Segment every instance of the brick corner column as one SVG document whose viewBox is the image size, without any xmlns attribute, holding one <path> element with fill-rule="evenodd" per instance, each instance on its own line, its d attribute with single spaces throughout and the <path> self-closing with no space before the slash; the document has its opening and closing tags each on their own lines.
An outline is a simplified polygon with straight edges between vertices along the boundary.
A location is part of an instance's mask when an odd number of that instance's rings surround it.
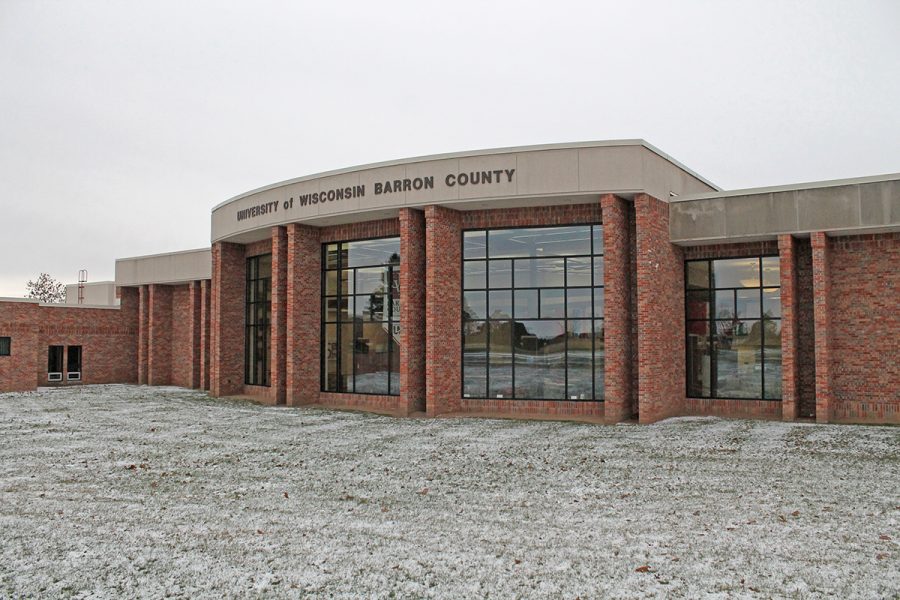
<svg viewBox="0 0 900 600">
<path fill-rule="evenodd" d="M 192 389 L 196 389 L 200 388 L 202 367 L 201 356 L 202 334 L 202 299 L 203 291 L 201 285 L 201 281 L 196 280 L 189 283 L 189 301 L 190 311 L 189 318 L 190 340 L 190 356 L 191 360 L 190 377 L 190 385 Z"/>
<path fill-rule="evenodd" d="M 782 418 L 786 421 L 796 420 L 799 415 L 799 396 L 798 324 L 797 301 L 797 276 L 795 251 L 796 243 L 791 234 L 778 235 L 781 295 L 781 341 L 782 363 Z"/>
<path fill-rule="evenodd" d="M 400 208 L 400 216 L 401 271 L 400 276 L 400 384 L 401 408 L 408 414 L 425 411 L 426 407 L 425 397 L 426 391 L 425 371 L 426 367 L 425 354 L 425 276 L 426 266 L 425 243 L 425 217 L 422 211 L 409 208 Z"/>
<path fill-rule="evenodd" d="M 246 270 L 243 245 L 225 242 L 216 242 L 212 247 L 211 313 L 210 324 L 211 333 L 210 362 L 210 394 L 217 397 L 239 394 L 242 390 L 244 378 L 244 339 Z"/>
<path fill-rule="evenodd" d="M 139 287 L 138 322 L 138 384 L 143 385 L 148 385 L 149 353 L 149 285 L 142 285 Z"/>
<path fill-rule="evenodd" d="M 813 299 L 815 354 L 815 366 L 816 422 L 825 423 L 830 421 L 831 400 L 833 396 L 831 362 L 831 311 L 830 302 L 831 292 L 830 251 L 828 239 L 824 232 L 813 232 L 811 237 L 813 280 Z"/>
<path fill-rule="evenodd" d="M 426 412 L 429 417 L 459 409 L 461 396 L 461 355 L 462 349 L 460 295 L 461 285 L 461 224 L 460 213 L 451 209 L 430 205 L 425 208 L 425 229 L 426 263 L 424 285 L 426 289 L 425 300 L 425 317 Z"/>
<path fill-rule="evenodd" d="M 614 195 L 609 194 L 601 197 L 602 220 L 603 224 L 604 296 L 603 326 L 604 330 L 604 372 L 603 393 L 605 422 L 618 423 L 632 417 L 631 394 L 631 368 L 632 352 L 631 343 L 629 237 L 629 230 L 627 201 Z"/>
<path fill-rule="evenodd" d="M 646 194 L 637 194 L 635 198 L 636 228 L 637 278 L 638 388 L 638 410 L 640 423 L 653 422 L 683 413 L 685 401 L 685 359 L 684 268 L 683 250 L 669 242 L 669 204 Z"/>
<path fill-rule="evenodd" d="M 210 293 L 210 285 L 211 281 L 203 279 L 200 283 L 201 288 L 200 309 L 200 319 L 201 323 L 200 334 L 200 380 L 199 389 L 204 390 L 210 389 Z"/>
<path fill-rule="evenodd" d="M 270 382 L 274 400 L 276 404 L 286 404 L 286 337 L 287 329 L 286 325 L 287 309 L 287 229 L 283 226 L 274 226 L 272 230 L 272 269 L 271 330 L 270 339 L 271 347 Z"/>
<path fill-rule="evenodd" d="M 285 396 L 287 404 L 294 406 L 317 403 L 319 399 L 321 364 L 321 256 L 320 233 L 317 228 L 298 224 L 289 224 L 286 229 L 286 237 L 285 344 Z"/>
<path fill-rule="evenodd" d="M 147 383 L 152 386 L 161 385 L 172 385 L 172 288 L 166 285 L 158 284 L 149 284 L 148 364 L 147 375 Z"/>
</svg>

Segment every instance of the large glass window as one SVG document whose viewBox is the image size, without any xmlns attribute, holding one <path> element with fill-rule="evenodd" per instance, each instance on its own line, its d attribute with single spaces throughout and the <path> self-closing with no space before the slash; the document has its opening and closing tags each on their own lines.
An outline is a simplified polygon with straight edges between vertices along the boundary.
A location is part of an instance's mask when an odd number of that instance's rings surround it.
<svg viewBox="0 0 900 600">
<path fill-rule="evenodd" d="M 400 285 L 400 238 L 395 237 L 378 239 L 328 244 L 323 245 L 323 318 L 322 391 L 390 395 L 399 395 Z"/>
<path fill-rule="evenodd" d="M 685 266 L 686 348 L 687 396 L 696 398 L 781 399 L 781 334 L 780 267 L 778 257 L 752 257 L 744 258 L 687 261 Z"/>
<path fill-rule="evenodd" d="M 247 259 L 246 309 L 245 362 L 245 383 L 251 385 L 270 386 L 269 366 L 271 353 L 270 340 L 271 314 L 271 292 L 272 258 L 270 254 L 251 257 Z"/>
<path fill-rule="evenodd" d="M 11 337 L 0 337 L 0 356 L 11 356 Z"/>
<path fill-rule="evenodd" d="M 601 225 L 566 226 L 465 231 L 463 237 L 462 333 L 463 337 L 462 397 L 486 398 L 560 400 L 602 400 L 604 352 L 603 335 L 603 234 Z"/>
</svg>

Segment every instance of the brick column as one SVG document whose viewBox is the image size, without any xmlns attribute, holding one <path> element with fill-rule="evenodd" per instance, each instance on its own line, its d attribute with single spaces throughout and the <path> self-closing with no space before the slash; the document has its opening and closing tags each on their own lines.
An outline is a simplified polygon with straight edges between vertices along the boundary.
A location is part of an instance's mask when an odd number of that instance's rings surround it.
<svg viewBox="0 0 900 600">
<path fill-rule="evenodd" d="M 781 340 L 782 362 L 782 418 L 786 421 L 794 421 L 799 415 L 799 396 L 798 322 L 797 303 L 797 276 L 794 238 L 789 234 L 778 235 L 780 266 L 781 304 Z"/>
<path fill-rule="evenodd" d="M 399 214 L 400 224 L 401 269 L 400 278 L 400 386 L 401 406 L 408 414 L 418 411 L 425 412 L 425 333 L 426 329 L 425 316 L 425 271 L 426 267 L 425 242 L 425 217 L 422 211 L 402 207 Z"/>
<path fill-rule="evenodd" d="M 427 206 L 425 212 L 426 277 L 423 283 L 426 288 L 425 312 L 426 316 L 425 360 L 426 370 L 426 410 L 428 417 L 460 409 L 461 395 L 461 318 L 460 301 L 461 279 L 461 219 L 457 211 L 437 206 Z"/>
<path fill-rule="evenodd" d="M 286 402 L 291 405 L 318 403 L 321 386 L 320 376 L 321 318 L 321 248 L 318 228 L 291 223 L 287 226 L 286 317 Z"/>
<path fill-rule="evenodd" d="M 669 243 L 669 207 L 667 203 L 645 194 L 639 194 L 635 196 L 636 226 L 637 272 L 638 390 L 639 422 L 648 423 L 679 414 L 684 410 L 685 387 L 684 261 L 682 249 Z"/>
<path fill-rule="evenodd" d="M 833 395 L 831 371 L 831 325 L 830 304 L 831 286 L 830 263 L 830 250 L 827 235 L 823 232 L 813 232 L 811 236 L 813 279 L 813 296 L 815 356 L 816 421 L 822 423 L 830 422 L 830 408 Z"/>
<path fill-rule="evenodd" d="M 150 284 L 149 288 L 148 367 L 148 385 L 171 385 L 172 381 L 171 372 L 172 348 L 172 291 L 171 287 L 159 284 Z"/>
<path fill-rule="evenodd" d="M 287 229 L 283 226 L 272 227 L 272 273 L 271 328 L 270 341 L 271 345 L 270 378 L 271 390 L 276 404 L 286 404 L 286 374 L 287 290 Z"/>
<path fill-rule="evenodd" d="M 202 297 L 201 281 L 191 281 L 189 284 L 189 302 L 190 312 L 189 317 L 190 339 L 190 358 L 191 362 L 190 377 L 190 387 L 197 390 L 200 386 L 201 372 L 201 341 L 202 319 L 201 311 Z"/>
<path fill-rule="evenodd" d="M 200 376 L 199 389 L 204 390 L 210 390 L 210 385 L 209 380 L 210 374 L 209 370 L 210 364 L 210 280 L 202 280 L 200 283 L 201 290 L 200 305 Z"/>
<path fill-rule="evenodd" d="M 604 241 L 603 245 L 604 261 L 604 347 L 605 351 L 603 396 L 605 400 L 604 414 L 607 423 L 617 423 L 632 417 L 631 394 L 631 372 L 632 352 L 631 343 L 629 237 L 628 208 L 625 200 L 612 195 L 604 195 L 601 200 Z"/>
<path fill-rule="evenodd" d="M 243 391 L 244 371 L 244 345 L 246 266 L 243 246 L 238 244 L 219 242 L 212 245 L 211 309 L 210 388 L 211 395 L 218 397 L 239 394 Z"/>
<path fill-rule="evenodd" d="M 144 385 L 148 384 L 149 350 L 149 285 L 141 285 L 139 289 L 138 328 L 138 384 Z"/>
</svg>

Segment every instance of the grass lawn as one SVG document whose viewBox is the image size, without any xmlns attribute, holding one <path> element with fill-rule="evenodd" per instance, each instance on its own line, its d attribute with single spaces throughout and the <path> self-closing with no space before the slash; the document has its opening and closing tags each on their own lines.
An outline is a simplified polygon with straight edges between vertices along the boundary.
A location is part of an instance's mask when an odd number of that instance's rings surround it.
<svg viewBox="0 0 900 600">
<path fill-rule="evenodd" d="M 0 596 L 20 597 L 234 597 L 522 597 L 587 598 L 695 597 L 900 598 L 900 428 L 687 418 L 647 426 L 476 419 L 400 419 L 356 413 L 271 407 L 214 399 L 190 390 L 110 385 L 0 395 Z"/>
</svg>

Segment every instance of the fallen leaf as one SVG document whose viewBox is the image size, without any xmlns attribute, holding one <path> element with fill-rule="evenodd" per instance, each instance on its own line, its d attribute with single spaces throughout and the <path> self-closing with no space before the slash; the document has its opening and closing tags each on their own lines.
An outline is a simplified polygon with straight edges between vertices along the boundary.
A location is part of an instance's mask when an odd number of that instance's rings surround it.
<svg viewBox="0 0 900 600">
<path fill-rule="evenodd" d="M 287 492 L 283 492 L 283 494 L 284 498 L 288 498 L 289 497 Z"/>
<path fill-rule="evenodd" d="M 790 514 L 792 515 L 790 516 L 797 517 L 800 515 L 800 511 L 799 510 L 796 510 Z"/>
<path fill-rule="evenodd" d="M 879 539 L 885 541 L 890 541 L 892 538 L 888 535 L 883 534 L 879 536 Z"/>
<path fill-rule="evenodd" d="M 648 565 L 644 565 L 635 569 L 635 572 L 644 573 L 652 572 L 651 571 L 651 567 Z"/>
<path fill-rule="evenodd" d="M 420 495 L 427 495 L 429 491 L 429 488 L 426 487 L 416 492 Z"/>
</svg>

